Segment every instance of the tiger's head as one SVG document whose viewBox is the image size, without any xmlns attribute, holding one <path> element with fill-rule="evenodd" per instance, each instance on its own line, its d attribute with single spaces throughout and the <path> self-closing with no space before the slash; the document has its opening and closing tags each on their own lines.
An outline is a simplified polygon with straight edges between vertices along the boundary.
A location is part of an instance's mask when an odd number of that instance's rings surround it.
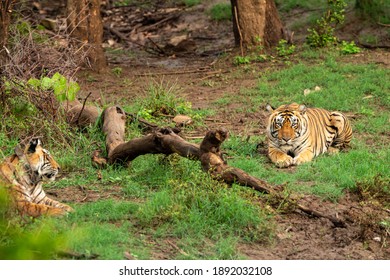
<svg viewBox="0 0 390 280">
<path fill-rule="evenodd" d="M 299 138 L 300 136 L 304 134 L 307 129 L 307 124 L 306 109 L 307 109 L 305 105 L 300 105 L 296 103 L 286 105 L 282 105 L 275 110 L 271 105 L 267 104 L 266 108 L 271 114 L 268 120 L 267 130 L 267 134 L 270 140 L 276 144 L 280 147 L 293 145 L 295 139 Z"/>
<path fill-rule="evenodd" d="M 23 150 L 20 146 L 15 148 L 15 152 L 18 157 L 24 161 L 26 167 L 36 179 L 33 181 L 42 181 L 40 180 L 49 181 L 54 181 L 56 176 L 60 169 L 59 165 L 50 154 L 50 152 L 43 148 L 40 139 L 36 138 L 32 138 Z"/>
</svg>

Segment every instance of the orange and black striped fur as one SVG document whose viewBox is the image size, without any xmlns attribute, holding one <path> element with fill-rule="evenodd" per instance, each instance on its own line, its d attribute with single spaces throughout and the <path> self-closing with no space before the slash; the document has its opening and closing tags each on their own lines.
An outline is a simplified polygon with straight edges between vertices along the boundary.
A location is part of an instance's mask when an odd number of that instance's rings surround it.
<svg viewBox="0 0 390 280">
<path fill-rule="evenodd" d="M 69 206 L 47 197 L 42 187 L 43 181 L 53 181 L 59 170 L 59 165 L 53 158 L 48 151 L 42 148 L 40 140 L 34 137 L 24 149 L 19 146 L 15 148 L 15 153 L 0 164 L 0 185 L 6 187 L 12 200 L 13 204 L 20 214 L 35 217 L 43 215 L 56 216 L 65 214 L 73 209 Z"/>
<path fill-rule="evenodd" d="M 279 167 L 287 167 L 293 165 L 297 165 L 311 161 L 314 157 L 326 152 L 330 153 L 334 153 L 349 146 L 352 136 L 352 129 L 349 121 L 341 112 L 332 112 L 319 108 L 308 108 L 304 105 L 300 105 L 296 103 L 283 105 L 275 109 L 268 104 L 266 108 L 271 114 L 269 118 L 267 127 L 268 147 L 268 155 L 272 162 Z"/>
</svg>

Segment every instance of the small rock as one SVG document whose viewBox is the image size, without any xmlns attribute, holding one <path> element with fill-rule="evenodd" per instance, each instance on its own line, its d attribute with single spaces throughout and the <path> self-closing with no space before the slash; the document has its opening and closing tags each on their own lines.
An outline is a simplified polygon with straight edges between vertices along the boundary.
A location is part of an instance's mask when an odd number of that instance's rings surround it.
<svg viewBox="0 0 390 280">
<path fill-rule="evenodd" d="M 374 237 L 373 240 L 377 242 L 381 242 L 381 237 L 377 236 L 378 237 Z"/>
<path fill-rule="evenodd" d="M 304 96 L 306 96 L 311 93 L 311 90 L 309 89 L 305 89 L 304 92 Z"/>
<path fill-rule="evenodd" d="M 184 115 L 178 115 L 174 117 L 173 120 L 176 124 L 178 126 L 182 126 L 191 124 L 193 121 L 191 117 Z"/>
</svg>

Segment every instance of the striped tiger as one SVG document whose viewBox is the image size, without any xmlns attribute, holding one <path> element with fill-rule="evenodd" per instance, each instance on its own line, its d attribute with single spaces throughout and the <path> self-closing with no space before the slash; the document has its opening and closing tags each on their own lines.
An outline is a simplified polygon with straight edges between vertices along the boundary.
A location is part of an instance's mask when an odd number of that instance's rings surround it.
<svg viewBox="0 0 390 280">
<path fill-rule="evenodd" d="M 58 164 L 46 149 L 42 148 L 41 141 L 37 138 L 32 138 L 23 150 L 20 146 L 15 148 L 15 153 L 0 164 L 0 185 L 5 186 L 9 193 L 12 201 L 12 204 L 21 215 L 26 215 L 34 217 L 38 217 L 42 215 L 55 216 L 63 215 L 73 210 L 70 206 L 61 203 L 48 197 L 45 193 L 42 187 L 43 181 L 53 181 L 58 173 L 60 168 Z"/>
<path fill-rule="evenodd" d="M 271 161 L 278 167 L 288 167 L 292 165 L 299 165 L 303 163 L 311 161 L 314 157 L 326 152 L 331 153 L 336 153 L 340 150 L 349 146 L 352 136 L 352 129 L 349 121 L 341 112 L 332 112 L 319 108 L 308 108 L 304 105 L 294 103 L 286 105 L 283 105 L 275 109 L 267 103 L 266 109 L 270 114 L 267 127 L 268 149 L 268 155 Z"/>
</svg>

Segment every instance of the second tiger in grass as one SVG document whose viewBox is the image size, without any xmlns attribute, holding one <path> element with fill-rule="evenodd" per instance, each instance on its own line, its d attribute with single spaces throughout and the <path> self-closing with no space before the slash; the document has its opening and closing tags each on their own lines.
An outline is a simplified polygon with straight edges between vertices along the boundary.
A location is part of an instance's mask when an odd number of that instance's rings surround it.
<svg viewBox="0 0 390 280">
<path fill-rule="evenodd" d="M 287 167 L 293 165 L 297 165 L 311 161 L 314 157 L 326 152 L 331 153 L 335 153 L 349 146 L 352 136 L 352 129 L 349 121 L 341 112 L 332 112 L 319 108 L 308 108 L 304 105 L 293 103 L 291 104 L 283 105 L 275 109 L 268 104 L 266 108 L 271 114 L 269 118 L 267 127 L 268 149 L 268 156 L 275 165 L 279 167 Z"/>
</svg>

